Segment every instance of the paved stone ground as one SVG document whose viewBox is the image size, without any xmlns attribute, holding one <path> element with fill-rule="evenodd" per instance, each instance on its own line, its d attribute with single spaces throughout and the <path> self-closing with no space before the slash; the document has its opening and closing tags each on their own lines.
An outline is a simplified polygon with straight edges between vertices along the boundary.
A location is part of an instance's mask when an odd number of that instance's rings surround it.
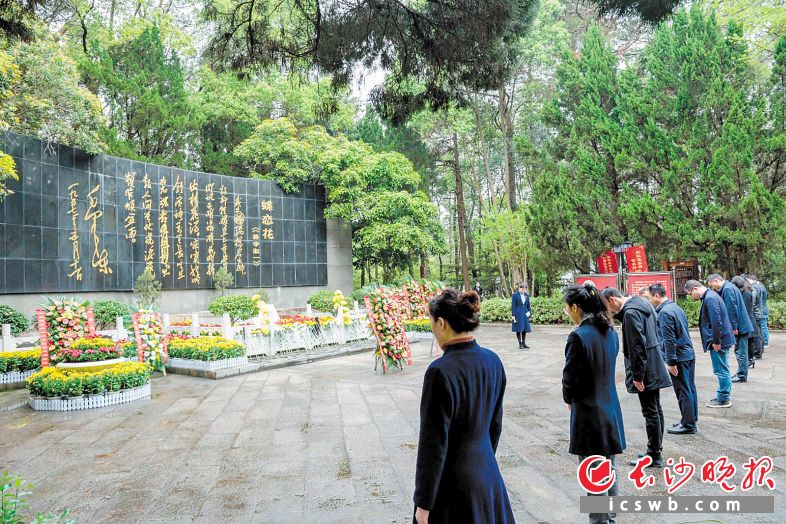
<svg viewBox="0 0 786 524">
<path fill-rule="evenodd" d="M 415 364 L 403 372 L 375 373 L 370 352 L 300 366 L 260 372 L 217 381 L 181 376 L 155 377 L 153 400 L 113 408 L 65 414 L 34 412 L 26 407 L 0 412 L 0 465 L 37 484 L 32 509 L 46 511 L 69 507 L 80 523 L 121 522 L 340 522 L 397 523 L 411 520 L 420 392 L 423 372 L 430 361 L 428 343 L 413 344 Z M 568 412 L 561 400 L 561 375 L 566 327 L 536 327 L 528 342 L 534 349 L 520 352 L 508 327 L 490 326 L 479 329 L 478 341 L 500 353 L 509 376 L 503 431 L 498 457 L 518 522 L 562 523 L 587 522 L 578 511 L 577 461 L 567 453 Z M 681 454 L 696 464 L 725 453 L 738 465 L 748 456 L 772 455 L 776 462 L 776 514 L 740 517 L 699 515 L 667 516 L 620 516 L 620 522 L 786 522 L 786 384 L 786 334 L 774 333 L 766 356 L 751 373 L 751 383 L 733 388 L 733 409 L 711 410 L 702 406 L 714 393 L 716 384 L 707 355 L 699 355 L 697 384 L 702 401 L 698 436 L 666 437 L 665 456 Z M 636 397 L 620 390 L 629 448 L 621 459 L 629 460 L 645 446 L 644 426 Z M 721 495 L 719 487 L 702 485 L 695 477 L 678 495 Z M 677 420 L 678 411 L 672 391 L 664 390 L 663 403 L 668 424 Z M 0 392 L 0 404 L 12 407 L 23 398 L 24 391 Z M 647 494 L 665 495 L 661 482 Z M 633 486 L 625 479 L 621 493 L 632 494 Z M 621 355 L 617 382 L 622 383 Z"/>
</svg>

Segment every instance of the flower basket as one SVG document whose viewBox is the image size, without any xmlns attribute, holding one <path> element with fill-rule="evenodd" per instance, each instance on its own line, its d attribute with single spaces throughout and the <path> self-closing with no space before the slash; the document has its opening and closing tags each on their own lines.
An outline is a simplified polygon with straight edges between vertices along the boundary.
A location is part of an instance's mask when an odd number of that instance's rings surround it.
<svg viewBox="0 0 786 524">
<path fill-rule="evenodd" d="M 39 411 L 72 411 L 86 409 L 91 409 L 111 406 L 140 400 L 151 396 L 151 383 L 149 382 L 141 386 L 116 392 L 107 392 L 99 394 L 57 398 L 35 397 L 31 396 L 28 400 L 28 405 L 33 409 Z"/>
</svg>

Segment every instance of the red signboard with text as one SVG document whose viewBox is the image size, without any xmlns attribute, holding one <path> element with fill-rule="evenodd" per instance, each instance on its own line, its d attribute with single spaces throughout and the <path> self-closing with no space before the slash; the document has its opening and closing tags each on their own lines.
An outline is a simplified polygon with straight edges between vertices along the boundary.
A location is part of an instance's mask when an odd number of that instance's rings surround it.
<svg viewBox="0 0 786 524">
<path fill-rule="evenodd" d="M 619 269 L 617 255 L 613 250 L 610 250 L 596 258 L 598 274 L 614 274 L 618 273 Z"/>
<path fill-rule="evenodd" d="M 634 246 L 625 250 L 625 254 L 628 273 L 638 273 L 647 272 L 649 270 L 644 246 Z"/>
<path fill-rule="evenodd" d="M 632 296 L 636 296 L 640 289 L 648 287 L 653 284 L 658 283 L 662 284 L 666 290 L 667 297 L 674 300 L 674 291 L 672 283 L 672 274 L 669 272 L 647 272 L 649 273 L 627 274 L 627 292 Z"/>
<path fill-rule="evenodd" d="M 592 281 L 595 287 L 599 290 L 609 287 L 617 287 L 617 274 L 595 274 L 591 275 L 580 275 L 576 277 L 576 285 L 583 285 L 587 280 Z"/>
</svg>

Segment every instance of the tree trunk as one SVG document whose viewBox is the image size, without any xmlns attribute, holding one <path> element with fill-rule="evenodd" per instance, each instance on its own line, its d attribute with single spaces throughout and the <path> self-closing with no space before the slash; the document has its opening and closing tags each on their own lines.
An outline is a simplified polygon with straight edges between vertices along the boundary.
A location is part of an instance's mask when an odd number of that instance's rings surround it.
<svg viewBox="0 0 786 524">
<path fill-rule="evenodd" d="M 454 132 L 452 137 L 453 143 L 453 154 L 454 170 L 456 186 L 457 212 L 457 225 L 459 240 L 459 248 L 461 259 L 461 266 L 464 285 L 464 290 L 467 291 L 471 288 L 469 279 L 467 255 L 467 246 L 465 237 L 466 219 L 464 204 L 463 183 L 461 175 L 461 170 L 459 154 L 457 133 Z"/>
<path fill-rule="evenodd" d="M 482 122 L 479 105 L 476 98 L 473 98 L 473 106 L 476 118 L 476 125 L 478 129 L 479 140 L 481 145 L 480 150 L 484 166 L 484 169 L 488 187 L 488 191 L 489 197 L 492 207 L 496 208 L 496 201 L 493 190 L 492 174 L 490 166 L 489 157 L 490 155 L 488 143 L 486 142 L 485 135 L 483 131 Z M 479 189 L 479 198 L 481 194 Z"/>
<path fill-rule="evenodd" d="M 365 263 L 364 259 L 361 263 L 360 267 L 361 273 L 360 286 L 361 288 L 365 286 Z"/>
<path fill-rule="evenodd" d="M 426 278 L 427 276 L 427 262 L 426 257 L 425 255 L 421 255 L 420 260 L 420 278 Z"/>
<path fill-rule="evenodd" d="M 516 186 L 512 147 L 513 137 L 513 128 L 509 111 L 507 92 L 503 84 L 500 88 L 499 93 L 499 101 L 500 125 L 502 133 L 503 167 L 506 182 L 505 186 L 508 206 L 514 212 L 517 206 L 516 197 Z"/>
</svg>

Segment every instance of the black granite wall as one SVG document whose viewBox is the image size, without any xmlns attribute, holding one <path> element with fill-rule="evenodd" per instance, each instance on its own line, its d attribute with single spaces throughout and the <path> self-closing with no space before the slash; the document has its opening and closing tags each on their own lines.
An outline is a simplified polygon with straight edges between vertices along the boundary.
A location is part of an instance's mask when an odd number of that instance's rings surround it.
<svg viewBox="0 0 786 524">
<path fill-rule="evenodd" d="M 284 286 L 322 286 L 327 284 L 326 224 L 323 214 L 325 203 L 324 190 L 321 186 L 304 185 L 298 193 L 286 194 L 273 182 L 231 177 L 166 167 L 103 155 L 92 156 L 80 150 L 8 132 L 0 134 L 0 149 L 13 156 L 20 179 L 7 184 L 15 193 L 0 203 L 0 294 L 111 291 L 130 291 L 137 276 L 149 265 L 167 289 L 200 289 L 213 287 L 212 272 L 225 265 L 234 274 L 236 287 L 249 288 Z"/>
</svg>

